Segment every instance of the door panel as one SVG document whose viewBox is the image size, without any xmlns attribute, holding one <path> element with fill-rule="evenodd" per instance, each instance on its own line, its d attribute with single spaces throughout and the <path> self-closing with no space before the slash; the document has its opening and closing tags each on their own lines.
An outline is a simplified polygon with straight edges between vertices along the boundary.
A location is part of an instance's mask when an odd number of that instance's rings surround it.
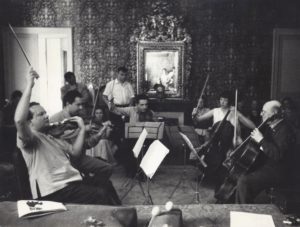
<svg viewBox="0 0 300 227">
<path fill-rule="evenodd" d="M 33 68 L 39 73 L 40 77 L 37 81 L 34 88 L 31 101 L 35 101 L 41 103 L 47 111 L 50 116 L 62 109 L 62 103 L 60 97 L 60 87 L 63 86 L 63 76 L 66 71 L 73 71 L 72 52 L 72 32 L 71 28 L 14 28 L 20 42 Z M 30 69 L 26 60 L 13 36 L 9 30 L 3 30 L 4 49 L 5 95 L 7 99 L 14 90 L 24 90 L 26 75 Z"/>
</svg>

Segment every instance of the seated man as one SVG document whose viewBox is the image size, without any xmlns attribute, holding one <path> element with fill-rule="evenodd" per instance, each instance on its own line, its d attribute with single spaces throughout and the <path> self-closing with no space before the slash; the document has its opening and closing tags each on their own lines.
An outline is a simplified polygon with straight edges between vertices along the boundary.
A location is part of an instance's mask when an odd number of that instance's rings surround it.
<svg viewBox="0 0 300 227">
<path fill-rule="evenodd" d="M 31 191 L 34 199 L 50 200 L 69 203 L 98 204 L 115 204 L 114 200 L 109 196 L 109 192 L 105 185 L 101 187 L 89 185 L 84 182 L 78 170 L 71 165 L 70 158 L 78 159 L 82 154 L 85 135 L 85 126 L 81 117 L 73 117 L 69 120 L 77 123 L 79 128 L 78 135 L 72 144 L 70 144 L 60 139 L 55 138 L 47 134 L 47 128 L 49 124 L 49 120 L 44 108 L 37 103 L 30 104 L 31 93 L 34 86 L 34 81 L 39 77 L 35 71 L 31 70 L 27 78 L 27 82 L 25 90 L 17 107 L 15 115 L 15 122 L 17 130 L 17 145 L 20 149 L 25 160 L 29 174 Z"/>
<path fill-rule="evenodd" d="M 108 163 L 98 159 L 92 157 L 87 155 L 83 151 L 83 155 L 81 155 L 80 159 L 72 160 L 72 164 L 80 171 L 87 175 L 91 173 L 95 174 L 100 183 L 105 182 L 109 179 L 112 173 L 112 166 Z M 82 106 L 82 96 L 77 90 L 72 90 L 65 94 L 63 99 L 64 109 L 50 117 L 50 123 L 59 122 L 70 118 L 78 115 L 81 109 L 85 107 Z M 85 139 L 84 145 L 84 149 L 88 149 L 97 145 L 99 141 L 104 135 L 107 128 L 105 125 L 99 132 L 92 135 L 87 133 Z M 58 137 L 63 139 L 70 143 L 72 143 L 79 133 L 79 129 L 71 130 L 65 130 L 63 134 Z M 108 143 L 108 141 L 104 140 L 104 143 Z M 86 130 L 88 127 L 86 125 Z"/>
<path fill-rule="evenodd" d="M 128 116 L 129 118 L 130 123 L 140 122 L 153 121 L 154 119 L 154 112 L 148 108 L 148 105 L 149 99 L 146 95 L 142 94 L 136 96 L 135 101 L 136 99 L 136 104 L 133 108 L 132 106 L 128 107 L 116 107 L 111 101 L 109 104 L 109 110 L 116 114 Z M 136 139 L 132 140 L 128 139 L 121 144 L 119 152 L 116 155 L 120 162 L 123 163 L 128 175 L 131 177 L 134 176 L 137 170 L 137 165 L 136 160 L 133 155 L 132 149 L 136 140 Z"/>
<path fill-rule="evenodd" d="M 142 94 L 140 94 L 135 97 L 136 102 L 136 106 L 124 107 L 116 107 L 113 102 L 109 102 L 108 104 L 109 110 L 116 114 L 120 115 L 124 115 L 129 117 L 129 121 L 132 123 L 136 122 L 140 122 L 153 121 L 155 116 L 154 117 L 154 112 L 148 108 L 149 103 L 149 99 L 146 95 Z"/>
<path fill-rule="evenodd" d="M 260 155 L 256 161 L 256 165 L 253 171 L 240 177 L 237 182 L 236 199 L 236 203 L 253 203 L 257 195 L 262 191 L 285 182 L 287 176 L 287 168 L 290 164 L 287 162 L 290 161 L 291 150 L 295 141 L 295 138 L 292 130 L 287 123 L 281 116 L 281 104 L 277 101 L 273 100 L 264 104 L 261 114 L 263 122 L 264 121 L 268 120 L 266 130 L 260 130 L 256 128 L 251 134 L 252 139 L 257 143 L 261 151 Z"/>
</svg>

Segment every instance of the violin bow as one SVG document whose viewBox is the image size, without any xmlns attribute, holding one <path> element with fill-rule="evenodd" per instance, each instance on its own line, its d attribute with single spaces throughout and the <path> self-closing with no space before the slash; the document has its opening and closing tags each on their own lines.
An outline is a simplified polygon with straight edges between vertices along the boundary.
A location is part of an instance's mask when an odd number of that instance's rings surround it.
<svg viewBox="0 0 300 227">
<path fill-rule="evenodd" d="M 206 78 L 206 80 L 203 87 L 199 98 L 198 101 L 196 108 L 197 110 L 199 108 L 200 104 L 200 100 L 201 100 L 203 95 L 208 82 L 209 77 L 209 73 Z"/>
<path fill-rule="evenodd" d="M 102 81 L 101 78 L 99 84 L 98 89 L 96 95 L 94 99 L 92 113 L 91 114 L 91 118 L 89 123 L 91 126 L 93 116 L 94 116 L 95 111 L 97 103 L 97 102 L 99 95 L 100 89 L 100 85 Z"/>
<path fill-rule="evenodd" d="M 20 48 L 29 66 L 31 67 L 31 64 L 24 49 L 23 48 L 14 30 L 10 24 L 8 24 L 9 27 L 12 33 Z"/>
<path fill-rule="evenodd" d="M 233 145 L 235 148 L 237 141 L 237 107 L 238 95 L 238 91 L 236 88 L 235 93 L 235 107 L 234 118 L 235 122 L 234 133 L 233 141 Z"/>
</svg>

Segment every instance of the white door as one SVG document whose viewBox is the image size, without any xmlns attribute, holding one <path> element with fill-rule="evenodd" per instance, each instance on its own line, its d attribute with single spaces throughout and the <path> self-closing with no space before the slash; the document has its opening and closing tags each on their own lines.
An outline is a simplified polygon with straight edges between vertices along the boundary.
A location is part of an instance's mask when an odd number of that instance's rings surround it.
<svg viewBox="0 0 300 227">
<path fill-rule="evenodd" d="M 33 68 L 39 73 L 40 77 L 36 83 L 33 92 L 31 101 L 39 102 L 43 106 L 44 106 L 50 116 L 62 109 L 62 104 L 60 96 L 60 89 L 63 84 L 64 80 L 63 76 L 66 71 L 73 71 L 72 52 L 72 32 L 71 28 L 24 28 L 14 28 L 18 38 Z M 25 80 L 26 75 L 29 71 L 29 66 L 10 30 L 7 29 L 3 31 L 3 38 L 4 48 L 5 95 L 7 99 L 14 90 L 24 90 Z"/>
</svg>

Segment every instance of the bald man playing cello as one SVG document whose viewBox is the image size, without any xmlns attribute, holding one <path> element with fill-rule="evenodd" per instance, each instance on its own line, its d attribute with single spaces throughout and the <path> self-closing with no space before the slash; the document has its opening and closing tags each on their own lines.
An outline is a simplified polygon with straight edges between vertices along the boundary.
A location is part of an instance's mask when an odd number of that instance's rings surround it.
<svg viewBox="0 0 300 227">
<path fill-rule="evenodd" d="M 295 139 L 293 132 L 281 115 L 281 103 L 275 100 L 273 100 L 265 103 L 261 112 L 262 121 L 267 121 L 266 127 L 260 130 L 256 128 L 252 131 L 251 136 L 252 140 L 257 143 L 260 150 L 260 153 L 255 163 L 254 170 L 242 176 L 238 179 L 235 200 L 236 203 L 253 203 L 257 195 L 264 190 L 284 183 L 288 173 L 287 168 L 289 164 L 288 159 L 291 153 Z"/>
</svg>

